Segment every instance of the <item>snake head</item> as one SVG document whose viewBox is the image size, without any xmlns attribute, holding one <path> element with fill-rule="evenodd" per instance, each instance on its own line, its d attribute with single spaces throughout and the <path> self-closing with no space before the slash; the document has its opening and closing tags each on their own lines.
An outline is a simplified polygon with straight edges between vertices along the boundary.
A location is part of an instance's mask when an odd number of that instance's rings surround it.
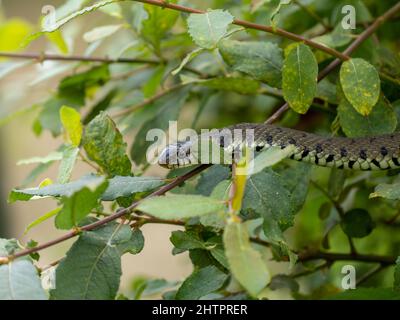
<svg viewBox="0 0 400 320">
<path fill-rule="evenodd" d="M 186 141 L 182 142 L 177 142 L 173 144 L 168 145 L 163 149 L 158 158 L 158 164 L 163 167 L 170 169 L 184 167 L 194 164 L 191 153 L 192 145 L 191 141 Z"/>
</svg>

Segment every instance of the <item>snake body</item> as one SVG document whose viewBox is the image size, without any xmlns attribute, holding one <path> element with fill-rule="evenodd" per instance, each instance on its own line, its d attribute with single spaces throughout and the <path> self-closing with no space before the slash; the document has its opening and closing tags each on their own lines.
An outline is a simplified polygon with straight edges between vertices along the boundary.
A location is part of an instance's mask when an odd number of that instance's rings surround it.
<svg viewBox="0 0 400 320">
<path fill-rule="evenodd" d="M 400 167 L 400 133 L 387 134 L 376 136 L 357 138 L 335 137 L 325 137 L 314 134 L 288 128 L 267 124 L 243 123 L 218 130 L 211 134 L 198 136 L 201 140 L 208 136 L 218 141 L 219 145 L 225 149 L 234 150 L 235 146 L 242 144 L 246 139 L 241 137 L 241 141 L 233 140 L 228 142 L 223 138 L 227 133 L 234 135 L 234 131 L 245 133 L 241 136 L 246 137 L 246 132 L 253 132 L 252 142 L 247 144 L 258 151 L 264 150 L 271 147 L 279 147 L 283 149 L 290 145 L 294 146 L 290 159 L 309 162 L 321 166 L 337 167 L 341 169 L 364 170 L 382 170 Z M 188 151 L 194 142 L 179 142 L 167 146 L 160 155 L 159 164 L 169 168 L 187 166 L 191 164 Z"/>
</svg>

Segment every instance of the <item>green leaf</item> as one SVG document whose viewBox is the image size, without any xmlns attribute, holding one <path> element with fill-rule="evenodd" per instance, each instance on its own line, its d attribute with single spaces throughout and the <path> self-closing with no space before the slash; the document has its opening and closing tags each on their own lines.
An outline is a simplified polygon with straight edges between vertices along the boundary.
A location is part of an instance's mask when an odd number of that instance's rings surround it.
<svg viewBox="0 0 400 320">
<path fill-rule="evenodd" d="M 49 130 L 53 135 L 53 136 L 57 136 L 61 133 L 62 125 L 59 112 L 62 106 L 69 103 L 76 105 L 76 100 L 80 100 L 75 98 L 76 97 L 70 96 L 65 98 L 61 98 L 57 96 L 51 98 L 43 104 L 42 109 L 38 116 L 38 122 L 40 123 L 41 129 L 39 130 L 45 129 Z"/>
<path fill-rule="evenodd" d="M 216 186 L 221 182 L 230 178 L 230 170 L 226 166 L 220 165 L 214 165 L 202 173 L 198 182 L 196 188 L 199 194 L 201 194 L 205 196 L 209 196 L 213 191 Z"/>
<path fill-rule="evenodd" d="M 223 238 L 226 256 L 232 273 L 233 275 L 239 282 L 251 295 L 256 297 L 260 292 L 270 282 L 270 274 L 262 258 L 260 253 L 251 247 L 248 233 L 245 226 L 238 222 L 230 221 L 225 228 Z"/>
<path fill-rule="evenodd" d="M 273 28 L 275 28 L 277 23 L 277 18 L 279 17 L 281 9 L 286 6 L 291 4 L 292 0 L 279 0 L 279 3 L 275 10 L 272 13 L 270 19 L 271 24 Z"/>
<path fill-rule="evenodd" d="M 221 10 L 210 10 L 203 14 L 190 14 L 190 15 L 187 21 L 188 23 L 189 33 L 196 44 L 200 47 L 206 49 L 213 49 L 217 46 L 219 41 L 227 34 L 228 27 L 233 21 L 234 17 L 227 11 Z"/>
<path fill-rule="evenodd" d="M 260 84 L 258 81 L 246 78 L 220 77 L 222 78 L 215 78 L 207 80 L 200 80 L 195 82 L 207 87 L 219 90 L 229 91 L 233 91 L 244 95 L 249 94 L 256 94 L 260 88 Z"/>
<path fill-rule="evenodd" d="M 400 292 L 400 255 L 396 260 L 396 264 L 394 272 L 394 282 L 393 287 L 394 291 L 399 292 Z"/>
<path fill-rule="evenodd" d="M 198 55 L 204 51 L 204 49 L 202 48 L 198 48 L 188 53 L 181 62 L 179 66 L 170 73 L 173 75 L 175 75 L 179 73 L 185 65 L 186 65 L 193 59 Z"/>
<path fill-rule="evenodd" d="M 155 68 L 154 72 L 148 81 L 143 86 L 142 90 L 145 98 L 148 98 L 154 95 L 159 87 L 164 75 L 165 69 L 165 65 L 160 64 L 157 68 Z"/>
<path fill-rule="evenodd" d="M 162 219 L 180 219 L 194 217 L 225 209 L 225 204 L 221 201 L 207 197 L 196 195 L 166 195 L 168 196 L 149 198 L 144 200 L 138 205 L 137 209 Z"/>
<path fill-rule="evenodd" d="M 288 227 L 293 225 L 294 215 L 290 197 L 290 193 L 285 186 L 283 179 L 278 175 L 270 170 L 265 172 L 261 172 L 249 177 L 247 183 L 243 203 L 242 210 L 247 211 L 252 211 L 258 214 L 266 220 L 272 218 L 276 220 L 282 229 L 286 229 Z"/>
<path fill-rule="evenodd" d="M 392 200 L 399 200 L 400 198 L 400 183 L 395 183 L 393 184 L 380 184 L 376 186 L 374 192 L 370 194 L 369 198 L 381 197 Z"/>
<path fill-rule="evenodd" d="M 356 238 L 361 238 L 365 237 L 371 233 L 375 226 L 375 224 L 372 219 L 367 210 L 361 209 L 352 209 L 345 214 L 340 224 L 342 229 L 349 237 Z"/>
<path fill-rule="evenodd" d="M 161 186 L 165 183 L 165 180 L 157 177 L 135 177 L 121 176 L 117 176 L 108 180 L 110 184 L 102 196 L 102 201 L 112 201 L 118 198 L 123 197 L 127 197 L 140 192 L 145 192 L 153 190 Z"/>
<path fill-rule="evenodd" d="M 63 207 L 57 215 L 55 221 L 56 227 L 59 229 L 70 229 L 77 226 L 80 221 L 84 218 L 98 205 L 100 197 L 104 192 L 107 187 L 107 182 L 102 178 L 98 178 L 96 182 L 91 184 L 90 187 L 86 186 L 81 189 L 73 194 L 69 197 L 64 197 L 60 200 Z"/>
<path fill-rule="evenodd" d="M 81 118 L 80 113 L 73 108 L 68 107 L 63 105 L 60 110 L 60 118 L 69 142 L 74 146 L 77 147 L 79 146 L 81 141 L 83 128 L 81 122 Z"/>
<path fill-rule="evenodd" d="M 67 44 L 64 39 L 63 35 L 60 30 L 58 30 L 51 33 L 46 34 L 47 37 L 49 41 L 56 45 L 56 46 L 61 53 L 65 54 L 65 55 L 69 53 L 68 45 Z"/>
<path fill-rule="evenodd" d="M 160 54 L 161 41 L 164 40 L 167 34 L 172 28 L 176 22 L 179 16 L 178 12 L 174 10 L 164 10 L 164 8 L 157 7 L 153 5 L 146 4 L 143 8 L 147 11 L 148 18 L 142 22 L 141 32 L 142 38 L 152 45 L 156 53 Z"/>
<path fill-rule="evenodd" d="M 58 87 L 58 94 L 59 98 L 64 99 L 79 106 L 85 105 L 86 90 L 90 88 L 98 86 L 103 85 L 110 79 L 110 73 L 109 68 L 107 64 L 102 64 L 104 65 L 94 67 L 86 71 L 69 76 L 63 79 L 60 83 Z"/>
<path fill-rule="evenodd" d="M 358 288 L 353 290 L 349 290 L 327 297 L 327 299 L 332 300 L 400 300 L 400 294 L 388 288 Z"/>
<path fill-rule="evenodd" d="M 79 153 L 79 148 L 76 147 L 72 145 L 66 147 L 63 151 L 63 157 L 60 164 L 59 168 L 58 177 L 58 182 L 62 184 L 67 183 L 69 180 L 71 176 L 77 157 Z"/>
<path fill-rule="evenodd" d="M 19 200 L 24 201 L 30 200 L 33 197 L 46 197 L 50 196 L 55 197 L 64 197 L 62 196 L 70 197 L 71 195 L 85 187 L 91 188 L 91 185 L 97 184 L 101 177 L 94 175 L 86 175 L 80 179 L 64 184 L 54 184 L 40 188 L 16 189 L 13 190 L 10 195 L 9 200 L 12 203 Z M 155 177 L 139 177 L 117 176 L 108 180 L 108 187 L 100 198 L 104 201 L 112 201 L 122 197 L 128 197 L 135 193 L 150 191 L 164 184 L 166 180 Z"/>
<path fill-rule="evenodd" d="M 44 164 L 60 160 L 63 158 L 63 153 L 61 152 L 55 151 L 50 153 L 46 156 L 42 157 L 34 157 L 27 159 L 19 160 L 17 163 L 17 165 L 25 165 L 37 163 L 41 163 Z"/>
<path fill-rule="evenodd" d="M 281 167 L 274 168 L 277 173 L 281 176 L 283 185 L 290 193 L 291 204 L 293 211 L 293 213 L 297 213 L 302 207 L 305 201 L 307 196 L 312 169 L 311 165 L 307 163 L 290 161 L 286 163 L 281 163 Z"/>
<path fill-rule="evenodd" d="M 340 82 L 345 96 L 358 113 L 364 116 L 369 115 L 378 101 L 380 93 L 380 81 L 378 73 L 374 66 L 362 59 L 358 58 L 354 58 L 344 62 L 341 67 L 340 72 Z"/>
<path fill-rule="evenodd" d="M 37 219 L 28 225 L 25 229 L 24 234 L 28 233 L 30 229 L 31 230 L 34 227 L 41 224 L 43 222 L 58 214 L 61 209 L 62 208 L 57 208 L 53 210 L 52 210 L 45 214 L 41 216 Z"/>
<path fill-rule="evenodd" d="M 268 218 L 264 218 L 263 227 L 264 236 L 268 242 L 276 246 L 274 254 L 275 253 L 278 261 L 283 259 L 286 260 L 289 258 L 290 265 L 290 269 L 292 269 L 297 261 L 297 255 L 291 251 L 288 245 L 281 229 L 277 222 L 272 216 Z"/>
<path fill-rule="evenodd" d="M 267 149 L 263 151 L 258 155 L 257 155 L 253 161 L 253 166 L 251 170 L 251 175 L 253 175 L 260 172 L 267 167 L 273 166 L 284 159 L 289 157 L 294 152 L 295 148 L 293 145 L 290 145 L 282 150 L 280 147 L 272 147 Z"/>
<path fill-rule="evenodd" d="M 0 257 L 5 257 L 11 255 L 15 253 L 15 251 L 19 249 L 19 245 L 17 240 L 15 239 L 8 239 L 0 238 Z"/>
<path fill-rule="evenodd" d="M 27 46 L 31 42 L 36 39 L 45 34 L 54 32 L 70 21 L 78 17 L 90 12 L 94 11 L 114 2 L 117 2 L 121 0 L 104 0 L 74 12 L 63 18 L 57 21 L 54 24 L 50 23 L 46 24 L 47 27 L 43 28 L 42 31 L 32 34 L 24 40 L 23 46 Z M 77 7 L 80 8 L 79 4 Z"/>
<path fill-rule="evenodd" d="M 175 297 L 178 300 L 191 300 L 198 299 L 221 288 L 226 281 L 228 277 L 228 275 L 221 271 L 216 267 L 211 265 L 204 268 L 199 269 L 193 272 L 182 284 L 178 290 Z"/>
<path fill-rule="evenodd" d="M 47 300 L 47 296 L 41 285 L 40 279 L 36 269 L 29 258 L 25 257 L 10 261 L 6 264 L 0 265 L 0 300 Z M 9 240 L 0 238 L 0 257 L 3 257 L 14 254 L 19 247 L 17 242 L 15 239 Z"/>
<path fill-rule="evenodd" d="M 36 269 L 30 261 L 26 259 L 17 259 L 4 265 L 0 265 L 0 300 L 47 300 L 47 296 L 41 285 L 41 283 Z"/>
<path fill-rule="evenodd" d="M 285 59 L 282 72 L 282 88 L 284 97 L 294 111 L 302 114 L 306 113 L 312 102 L 316 94 L 318 70 L 317 62 L 310 48 L 303 44 L 297 44 L 290 47 Z"/>
<path fill-rule="evenodd" d="M 118 248 L 121 254 L 121 255 L 127 253 L 133 254 L 137 254 L 141 252 L 144 247 L 144 238 L 142 233 L 140 229 L 134 229 L 132 232 L 130 240 L 118 245 Z"/>
<path fill-rule="evenodd" d="M 280 88 L 282 83 L 282 78 L 281 73 L 283 62 L 283 54 L 281 49 L 276 44 L 269 42 L 248 42 L 229 40 L 224 40 L 219 43 L 218 48 L 225 62 L 235 70 L 249 75 L 255 79 L 262 81 L 274 87 Z"/>
<path fill-rule="evenodd" d="M 84 232 L 72 246 L 65 257 L 60 263 L 56 270 L 56 289 L 51 291 L 51 298 L 58 300 L 74 299 L 81 300 L 114 299 L 118 290 L 121 276 L 121 254 L 118 247 L 131 240 L 131 231 L 129 225 L 122 225 L 112 222 L 101 228 L 94 231 Z"/>
<path fill-rule="evenodd" d="M 170 238 L 171 243 L 177 248 L 183 250 L 200 249 L 204 249 L 206 248 L 204 243 L 199 237 L 197 233 L 188 231 L 184 232 L 185 231 L 173 231 Z"/>
<path fill-rule="evenodd" d="M 385 134 L 394 132 L 397 125 L 397 116 L 392 106 L 383 98 L 381 98 L 371 112 L 367 116 L 363 116 L 354 109 L 344 96 L 340 96 L 340 103 L 338 107 L 339 122 L 346 136 L 351 137 L 361 137 Z"/>
<path fill-rule="evenodd" d="M 202 225 L 211 227 L 217 229 L 223 229 L 226 223 L 226 213 L 223 209 L 221 211 L 214 213 L 207 214 L 200 217 L 200 222 Z M 222 180 L 218 185 L 214 187 L 210 196 L 211 197 L 218 200 L 227 201 L 229 200 L 229 196 L 230 190 L 232 183 L 230 180 Z"/>
<path fill-rule="evenodd" d="M 84 137 L 83 135 L 83 146 L 90 159 L 95 162 L 111 177 L 118 175 L 125 176 L 129 176 L 131 173 L 131 163 L 126 153 L 126 144 L 123 140 L 123 138 L 112 119 L 106 114 L 106 113 L 102 112 L 86 126 Z"/>
<path fill-rule="evenodd" d="M 83 122 L 85 125 L 95 118 L 100 112 L 105 110 L 109 108 L 118 91 L 115 89 L 113 89 L 104 96 L 106 97 L 103 98 L 93 106 L 88 114 L 84 117 Z"/>
<path fill-rule="evenodd" d="M 318 36 L 312 39 L 315 42 L 317 42 L 331 48 L 336 48 L 341 47 L 348 44 L 352 39 L 353 38 L 351 32 L 351 30 L 347 30 L 343 28 L 341 24 L 338 24 L 334 29 L 334 30 L 328 33 L 321 36 Z"/>
<path fill-rule="evenodd" d="M 112 35 L 122 28 L 123 27 L 122 23 L 117 25 L 108 25 L 97 27 L 85 33 L 84 32 L 83 38 L 85 41 L 89 43 L 97 41 L 103 39 Z"/>
</svg>

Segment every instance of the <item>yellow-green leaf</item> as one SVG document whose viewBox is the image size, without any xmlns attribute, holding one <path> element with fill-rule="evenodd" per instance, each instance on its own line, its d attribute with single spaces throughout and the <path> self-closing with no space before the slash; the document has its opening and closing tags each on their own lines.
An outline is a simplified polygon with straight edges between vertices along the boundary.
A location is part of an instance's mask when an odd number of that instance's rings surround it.
<svg viewBox="0 0 400 320">
<path fill-rule="evenodd" d="M 232 273 L 238 281 L 251 295 L 256 297 L 260 292 L 270 281 L 270 274 L 259 252 L 252 248 L 249 240 L 249 236 L 245 226 L 241 222 L 230 221 L 225 228 L 223 237 L 226 256 Z"/>
<path fill-rule="evenodd" d="M 137 209 L 144 212 L 163 219 L 181 219 L 204 215 L 213 212 L 217 212 L 221 210 L 225 207 L 224 202 L 213 198 L 196 195 L 169 195 L 162 197 L 149 198 L 140 203 Z"/>
<path fill-rule="evenodd" d="M 21 44 L 26 37 L 28 36 L 32 29 L 31 25 L 23 20 L 16 18 L 7 21 L 3 24 L 0 24 L 0 51 L 13 51 L 17 50 L 21 48 Z"/>
<path fill-rule="evenodd" d="M 83 128 L 82 126 L 80 113 L 74 109 L 66 106 L 62 106 L 60 110 L 60 118 L 70 143 L 75 146 L 78 147 L 81 141 Z"/>
<path fill-rule="evenodd" d="M 289 48 L 283 65 L 282 76 L 282 88 L 284 99 L 288 102 L 290 107 L 295 111 L 302 114 L 306 113 L 310 106 L 316 94 L 318 70 L 318 65 L 314 55 L 309 47 L 303 44 L 297 44 Z"/>
<path fill-rule="evenodd" d="M 374 66 L 362 59 L 358 58 L 354 59 L 351 59 L 343 63 L 340 72 L 340 81 L 344 94 L 353 107 L 361 114 L 365 116 L 369 114 L 378 101 L 380 93 L 380 81 L 378 73 Z"/>
</svg>

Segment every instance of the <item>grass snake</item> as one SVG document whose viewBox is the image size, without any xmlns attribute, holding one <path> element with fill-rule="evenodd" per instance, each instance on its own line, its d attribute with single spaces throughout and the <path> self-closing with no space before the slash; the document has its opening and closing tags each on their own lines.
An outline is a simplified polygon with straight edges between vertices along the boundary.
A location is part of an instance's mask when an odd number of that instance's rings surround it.
<svg viewBox="0 0 400 320">
<path fill-rule="evenodd" d="M 337 167 L 341 169 L 364 170 L 380 170 L 400 168 L 400 133 L 358 138 L 336 137 L 325 137 L 293 129 L 267 124 L 242 123 L 197 136 L 199 141 L 206 138 L 210 138 L 226 151 L 232 152 L 244 144 L 258 151 L 273 147 L 279 147 L 283 149 L 290 145 L 294 146 L 290 159 L 309 162 L 321 166 Z M 160 154 L 158 158 L 158 164 L 168 168 L 174 168 L 188 166 L 194 164 L 190 155 L 194 142 L 190 140 L 168 145 Z M 248 139 L 249 135 L 253 139 Z"/>
</svg>

